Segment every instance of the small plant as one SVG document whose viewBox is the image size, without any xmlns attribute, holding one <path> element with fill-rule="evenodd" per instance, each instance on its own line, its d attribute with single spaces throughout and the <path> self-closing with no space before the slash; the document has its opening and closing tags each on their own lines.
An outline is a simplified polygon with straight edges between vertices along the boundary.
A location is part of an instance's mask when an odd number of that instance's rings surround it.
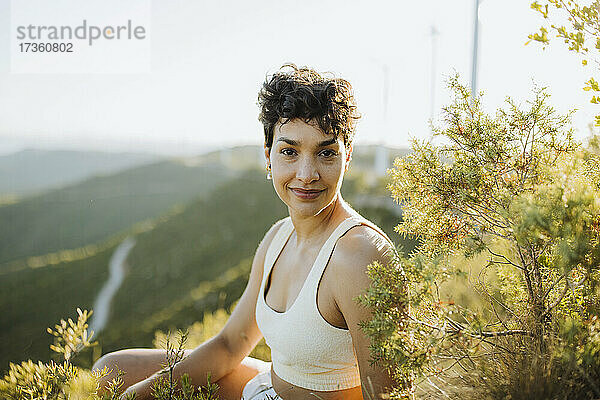
<svg viewBox="0 0 600 400">
<path fill-rule="evenodd" d="M 63 358 L 63 363 L 58 363 L 53 360 L 45 364 L 40 361 L 36 364 L 30 360 L 24 361 L 19 365 L 10 362 L 9 373 L 0 380 L 0 397 L 7 400 L 38 399 L 67 399 L 71 391 L 70 386 L 86 377 L 84 371 L 72 364 L 71 360 L 83 349 L 97 344 L 88 342 L 92 338 L 93 332 L 88 338 L 87 329 L 87 321 L 92 312 L 83 311 L 77 308 L 78 317 L 77 324 L 68 318 L 68 322 L 63 320 L 55 326 L 55 330 L 48 328 L 48 333 L 52 334 L 55 338 L 54 344 L 49 347 Z M 107 369 L 91 376 L 95 381 L 108 374 Z"/>
<path fill-rule="evenodd" d="M 107 386 L 106 391 L 102 396 L 102 400 L 122 400 L 120 394 L 122 391 L 123 381 L 121 377 L 125 374 L 125 372 L 117 368 L 117 376 L 110 381 Z M 105 366 L 100 372 L 97 376 L 97 380 L 101 377 L 109 374 L 111 370 Z M 125 397 L 124 399 L 131 400 L 135 399 L 135 394 L 132 394 Z"/>
<path fill-rule="evenodd" d="M 87 326 L 87 320 L 92 315 L 93 311 L 88 314 L 87 310 L 83 311 L 77 307 L 78 317 L 77 324 L 68 318 L 68 324 L 65 320 L 61 320 L 60 325 L 55 325 L 55 331 L 48 327 L 46 331 L 55 337 L 55 343 L 50 345 L 50 349 L 63 356 L 65 361 L 69 361 L 84 348 L 97 345 L 97 342 L 90 343 L 88 339 Z M 91 339 L 94 333 L 92 330 L 89 339 Z"/>
<path fill-rule="evenodd" d="M 153 382 L 152 389 L 152 395 L 155 399 L 162 400 L 218 400 L 217 392 L 219 385 L 211 383 L 210 372 L 207 376 L 207 385 L 196 388 L 190 383 L 188 374 L 183 374 L 181 378 L 181 388 L 177 390 L 176 380 L 173 377 L 173 371 L 177 363 L 184 359 L 184 346 L 189 334 L 188 329 L 184 332 L 178 330 L 178 345 L 175 349 L 171 343 L 171 332 L 168 333 L 165 340 L 166 356 L 166 362 L 160 365 L 164 368 L 158 372 L 158 378 Z"/>
</svg>

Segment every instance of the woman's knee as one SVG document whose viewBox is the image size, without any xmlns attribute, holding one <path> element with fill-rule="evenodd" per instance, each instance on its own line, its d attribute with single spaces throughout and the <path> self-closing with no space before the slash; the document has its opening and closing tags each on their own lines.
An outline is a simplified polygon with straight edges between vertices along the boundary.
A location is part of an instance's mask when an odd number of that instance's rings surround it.
<svg viewBox="0 0 600 400">
<path fill-rule="evenodd" d="M 101 376 L 98 381 L 98 394 L 101 395 L 105 392 L 108 387 L 109 382 L 116 378 L 118 370 L 125 372 L 121 377 L 123 383 L 120 392 L 124 391 L 128 387 L 135 383 L 132 378 L 134 378 L 131 373 L 129 364 L 121 351 L 116 351 L 104 355 L 97 360 L 92 367 L 92 372 L 98 372 L 103 371 L 106 375 Z"/>
<path fill-rule="evenodd" d="M 113 370 L 116 364 L 115 360 L 119 357 L 115 357 L 114 352 L 112 353 L 108 353 L 102 356 L 97 360 L 96 360 L 91 369 L 92 372 L 99 372 L 106 368 L 110 369 L 108 370 Z"/>
<path fill-rule="evenodd" d="M 115 357 L 114 353 L 107 353 L 98 359 L 93 365 L 91 369 L 93 373 L 97 373 L 102 372 L 105 374 L 98 379 L 98 395 L 103 395 L 108 387 L 108 383 L 114 379 L 118 375 L 116 370 L 118 357 L 119 356 Z M 120 389 L 125 389 L 125 386 Z"/>
</svg>

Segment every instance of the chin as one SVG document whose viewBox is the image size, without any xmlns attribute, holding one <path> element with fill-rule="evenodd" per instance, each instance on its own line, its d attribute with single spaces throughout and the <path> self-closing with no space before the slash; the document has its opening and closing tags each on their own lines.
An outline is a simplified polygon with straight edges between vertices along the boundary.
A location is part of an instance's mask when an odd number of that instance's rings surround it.
<svg viewBox="0 0 600 400">
<path fill-rule="evenodd" d="M 307 203 L 298 204 L 298 202 L 293 202 L 293 204 L 287 203 L 289 212 L 304 217 L 311 217 L 319 215 L 323 211 L 332 204 L 333 200 L 334 199 L 330 199 L 330 201 L 326 203 L 320 202 L 311 204 L 307 202 Z"/>
</svg>

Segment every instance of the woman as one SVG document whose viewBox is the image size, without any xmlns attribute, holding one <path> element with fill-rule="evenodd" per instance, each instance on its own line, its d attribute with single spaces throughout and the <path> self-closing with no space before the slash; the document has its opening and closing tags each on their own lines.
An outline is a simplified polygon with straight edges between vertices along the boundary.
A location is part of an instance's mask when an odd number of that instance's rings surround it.
<svg viewBox="0 0 600 400">
<path fill-rule="evenodd" d="M 247 287 L 225 326 L 219 334 L 186 354 L 186 358 L 175 366 L 175 378 L 187 372 L 195 386 L 207 384 L 207 372 L 218 385 L 220 398 L 254 400 L 272 398 L 295 399 L 375 399 L 392 388 L 393 381 L 382 368 L 370 365 L 369 341 L 357 323 L 371 318 L 371 312 L 353 300 L 371 285 L 366 266 L 375 261 L 388 262 L 394 248 L 381 229 L 363 218 L 342 199 L 340 192 L 344 174 L 350 164 L 355 126 L 358 115 L 350 84 L 344 79 L 325 77 L 310 69 L 287 65 L 265 81 L 259 95 L 260 119 L 264 126 L 267 179 L 271 179 L 278 195 L 288 208 L 290 216 L 279 221 L 266 233 L 255 254 Z M 94 369 L 117 366 L 125 372 L 125 394 L 135 392 L 138 399 L 150 398 L 150 386 L 165 356 L 164 349 L 128 349 L 105 355 L 94 365 Z M 273 363 L 266 363 L 247 356 L 263 336 L 271 349 Z"/>
</svg>

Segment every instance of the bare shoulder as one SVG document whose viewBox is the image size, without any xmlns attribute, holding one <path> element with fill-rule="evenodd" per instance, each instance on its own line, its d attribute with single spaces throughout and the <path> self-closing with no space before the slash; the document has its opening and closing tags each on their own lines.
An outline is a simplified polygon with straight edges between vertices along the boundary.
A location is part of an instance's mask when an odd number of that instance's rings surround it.
<svg viewBox="0 0 600 400">
<path fill-rule="evenodd" d="M 343 315 L 356 305 L 352 299 L 357 295 L 363 293 L 372 283 L 368 273 L 368 267 L 375 262 L 384 265 L 389 265 L 395 253 L 395 248 L 386 237 L 370 226 L 360 225 L 352 228 L 343 235 L 337 242 L 328 265 L 333 277 L 332 294 Z"/>
<path fill-rule="evenodd" d="M 395 250 L 393 246 L 386 237 L 372 227 L 365 225 L 360 225 L 352 228 L 338 240 L 330 262 L 334 265 L 338 272 L 343 273 L 362 272 L 366 270 L 366 266 L 374 261 L 381 263 L 388 263 L 393 255 Z"/>
</svg>

